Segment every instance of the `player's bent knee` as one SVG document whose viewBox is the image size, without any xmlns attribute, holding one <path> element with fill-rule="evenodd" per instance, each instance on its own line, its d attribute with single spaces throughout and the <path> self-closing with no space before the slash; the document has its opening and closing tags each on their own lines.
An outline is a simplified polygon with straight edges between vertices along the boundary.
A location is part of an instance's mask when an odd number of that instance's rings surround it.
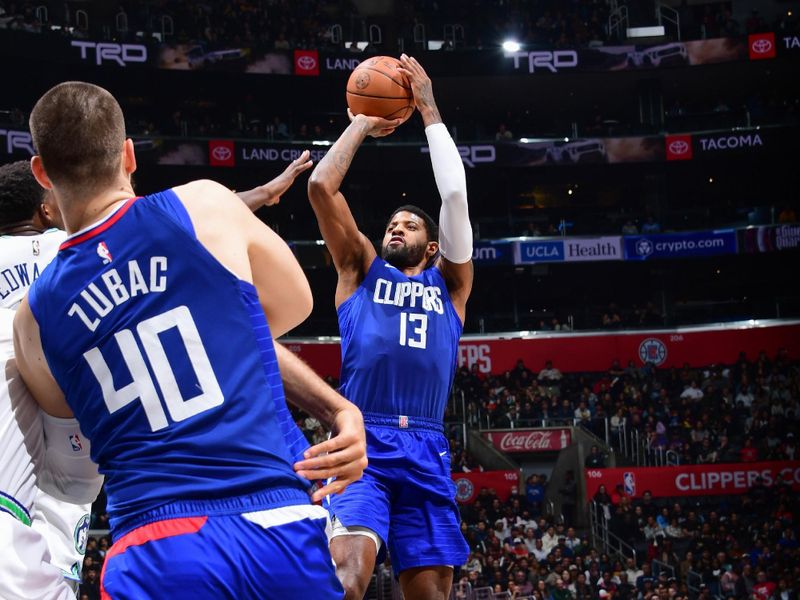
<svg viewBox="0 0 800 600">
<path fill-rule="evenodd" d="M 331 554 L 336 567 L 336 574 L 345 590 L 345 600 L 362 600 L 367 589 L 371 575 L 374 569 L 377 552 L 375 543 L 372 538 L 364 535 L 341 535 L 333 538 L 330 543 Z"/>
</svg>

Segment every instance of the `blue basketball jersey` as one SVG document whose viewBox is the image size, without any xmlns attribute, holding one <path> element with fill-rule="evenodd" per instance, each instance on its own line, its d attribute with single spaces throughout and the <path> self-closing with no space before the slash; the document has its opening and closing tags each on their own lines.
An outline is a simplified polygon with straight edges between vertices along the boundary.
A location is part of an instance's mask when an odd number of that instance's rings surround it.
<svg viewBox="0 0 800 600">
<path fill-rule="evenodd" d="M 135 525 L 135 516 L 171 501 L 236 497 L 268 490 L 284 491 L 273 497 L 286 504 L 308 503 L 307 482 L 295 474 L 291 466 L 309 446 L 287 410 L 271 335 L 254 286 L 241 280 L 219 263 L 197 240 L 189 216 L 173 191 L 168 191 L 128 201 L 106 219 L 66 239 L 56 258 L 33 285 L 28 301 L 41 330 L 41 342 L 50 368 L 92 446 L 92 457 L 106 477 L 109 516 L 116 535 Z"/>
<path fill-rule="evenodd" d="M 338 313 L 342 348 L 341 393 L 367 414 L 417 417 L 441 422 L 445 409 L 456 366 L 458 346 L 462 325 L 450 299 L 443 276 L 435 266 L 411 278 L 376 256 L 364 280 L 354 294 L 339 306 Z"/>
</svg>

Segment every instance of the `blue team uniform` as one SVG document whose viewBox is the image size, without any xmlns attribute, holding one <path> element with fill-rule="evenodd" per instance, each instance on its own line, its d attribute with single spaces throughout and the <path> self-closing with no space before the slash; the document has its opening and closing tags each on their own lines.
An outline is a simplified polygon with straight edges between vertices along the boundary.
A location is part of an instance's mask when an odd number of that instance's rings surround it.
<svg viewBox="0 0 800 600">
<path fill-rule="evenodd" d="M 342 350 L 341 393 L 362 410 L 367 428 L 367 452 L 369 463 L 362 479 L 350 485 L 345 493 L 331 498 L 331 513 L 346 527 L 366 527 L 376 532 L 387 545 L 396 574 L 413 567 L 446 565 L 461 566 L 467 559 L 468 547 L 460 531 L 460 521 L 450 469 L 449 444 L 443 433 L 443 417 L 457 362 L 458 343 L 463 326 L 451 302 L 442 273 L 434 266 L 411 278 L 376 256 L 359 289 L 338 308 Z"/>
<path fill-rule="evenodd" d="M 341 598 L 342 589 L 335 576 L 324 534 L 325 522 L 309 503 L 308 482 L 296 475 L 291 466 L 308 446 L 286 407 L 272 339 L 255 287 L 231 274 L 197 240 L 189 217 L 176 195 L 171 190 L 128 201 L 108 218 L 66 239 L 57 256 L 32 287 L 28 301 L 41 330 L 41 340 L 48 365 L 92 446 L 92 457 L 106 477 L 107 505 L 115 544 L 104 569 L 103 586 L 108 597 L 141 598 L 262 598 L 307 597 Z M 287 585 L 296 589 L 287 597 Z"/>
</svg>

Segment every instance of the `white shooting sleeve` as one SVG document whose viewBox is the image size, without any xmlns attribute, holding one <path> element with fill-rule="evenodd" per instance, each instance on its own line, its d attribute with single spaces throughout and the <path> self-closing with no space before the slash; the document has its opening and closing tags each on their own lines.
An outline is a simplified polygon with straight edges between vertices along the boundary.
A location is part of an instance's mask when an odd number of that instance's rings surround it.
<svg viewBox="0 0 800 600">
<path fill-rule="evenodd" d="M 426 127 L 425 132 L 427 137 L 435 180 L 442 200 L 439 221 L 439 245 L 442 256 L 452 263 L 465 263 L 471 260 L 473 236 L 468 209 L 465 170 L 457 148 L 446 127 L 442 122 Z"/>
</svg>

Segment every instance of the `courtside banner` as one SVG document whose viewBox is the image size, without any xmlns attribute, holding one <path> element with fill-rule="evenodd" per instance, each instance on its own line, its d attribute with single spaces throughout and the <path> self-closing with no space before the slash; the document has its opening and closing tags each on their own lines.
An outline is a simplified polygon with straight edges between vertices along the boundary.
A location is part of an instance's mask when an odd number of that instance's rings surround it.
<svg viewBox="0 0 800 600">
<path fill-rule="evenodd" d="M 527 240 L 515 242 L 514 249 L 514 264 L 529 264 L 543 262 L 560 262 L 564 260 L 564 243 L 563 239 L 543 239 L 541 240 Z"/>
<path fill-rule="evenodd" d="M 497 430 L 484 432 L 482 436 L 498 450 L 504 453 L 527 453 L 556 452 L 571 445 L 571 428 L 548 429 L 525 429 Z"/>
<path fill-rule="evenodd" d="M 674 497 L 685 496 L 745 494 L 760 476 L 763 484 L 769 487 L 780 481 L 789 483 L 795 491 L 800 491 L 800 461 L 775 461 L 771 462 L 739 463 L 663 467 L 584 469 L 587 497 L 590 501 L 597 492 L 600 485 L 604 485 L 609 492 L 613 491 L 617 485 L 622 484 L 627 495 L 634 497 L 641 497 L 645 491 L 650 491 L 654 497 Z"/>
<path fill-rule="evenodd" d="M 740 241 L 738 246 L 746 253 L 759 253 L 795 249 L 800 247 L 800 225 L 793 224 L 773 226 L 754 226 L 739 230 Z"/>
<path fill-rule="evenodd" d="M 678 258 L 714 256 L 728 254 L 733 254 L 737 253 L 736 231 L 732 229 L 666 234 L 629 236 L 624 236 L 625 260 L 640 260 Z"/>
<path fill-rule="evenodd" d="M 463 504 L 471 504 L 476 500 L 482 488 L 494 489 L 498 498 L 504 503 L 510 497 L 512 488 L 519 487 L 520 471 L 509 470 L 507 471 L 488 471 L 464 473 L 452 473 L 451 475 L 456 487 L 456 500 Z"/>
<path fill-rule="evenodd" d="M 754 358 L 763 349 L 769 357 L 775 356 L 779 348 L 785 348 L 791 357 L 800 355 L 800 321 L 762 321 L 754 323 L 738 322 L 716 327 L 688 327 L 672 329 L 610 333 L 546 332 L 530 334 L 522 338 L 519 333 L 500 334 L 494 337 L 476 336 L 464 336 L 459 343 L 458 367 L 475 368 L 482 374 L 501 374 L 514 368 L 520 358 L 527 367 L 537 373 L 549 358 L 561 372 L 592 372 L 605 371 L 609 368 L 611 357 L 619 359 L 624 366 L 632 359 L 637 367 L 649 362 L 660 368 L 681 368 L 685 362 L 694 367 L 712 364 L 733 365 L 741 351 Z M 326 340 L 286 340 L 285 345 L 311 365 L 320 375 L 338 377 L 341 363 L 340 348 L 337 338 Z"/>
<path fill-rule="evenodd" d="M 514 252 L 514 247 L 512 242 L 508 240 L 498 240 L 494 241 L 475 241 L 473 244 L 473 252 L 472 261 L 479 265 L 509 265 L 513 264 Z"/>
</svg>

